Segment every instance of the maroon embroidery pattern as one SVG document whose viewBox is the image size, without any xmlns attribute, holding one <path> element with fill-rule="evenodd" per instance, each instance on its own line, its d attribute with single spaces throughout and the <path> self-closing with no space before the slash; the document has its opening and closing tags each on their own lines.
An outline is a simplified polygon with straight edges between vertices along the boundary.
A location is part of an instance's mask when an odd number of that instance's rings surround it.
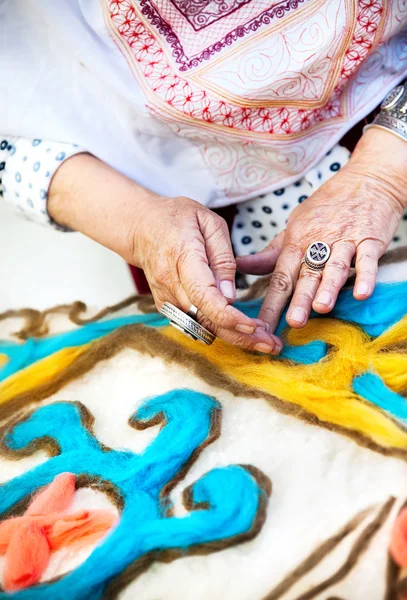
<svg viewBox="0 0 407 600">
<path fill-rule="evenodd" d="M 250 33 L 257 31 L 261 27 L 270 24 L 273 19 L 283 17 L 290 11 L 297 9 L 306 0 L 283 0 L 275 4 L 267 10 L 247 23 L 229 32 L 219 40 L 212 44 L 196 55 L 191 57 L 186 55 L 182 44 L 170 25 L 164 20 L 150 0 L 141 0 L 140 5 L 143 14 L 166 40 L 172 49 L 172 53 L 176 63 L 180 64 L 179 71 L 184 72 L 208 60 L 214 55 Z M 170 0 L 191 23 L 192 8 L 188 8 L 191 12 L 187 15 L 181 11 L 181 6 L 197 4 L 202 7 L 214 3 L 207 0 L 192 0 L 183 2 L 175 0 Z M 222 2 L 215 0 L 220 4 L 240 4 L 233 9 L 236 10 L 253 0 L 241 0 L 237 2 Z M 201 29 L 234 11 L 229 11 L 201 26 Z M 196 20 L 200 19 L 202 15 L 196 14 Z"/>
<path fill-rule="evenodd" d="M 196 31 L 203 29 L 214 22 L 228 15 L 237 10 L 242 6 L 253 1 L 251 0 L 170 0 L 173 4 L 189 22 Z"/>
</svg>

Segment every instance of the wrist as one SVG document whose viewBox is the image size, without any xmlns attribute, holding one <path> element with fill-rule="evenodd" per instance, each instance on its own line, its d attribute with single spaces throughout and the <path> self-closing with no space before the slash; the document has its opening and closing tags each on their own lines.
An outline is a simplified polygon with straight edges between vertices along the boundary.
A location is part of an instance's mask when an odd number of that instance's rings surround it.
<svg viewBox="0 0 407 600">
<path fill-rule="evenodd" d="M 48 213 L 57 223 L 82 233 L 120 255 L 127 263 L 138 264 L 134 246 L 135 237 L 141 226 L 142 216 L 146 210 L 146 205 L 156 195 L 137 184 L 90 154 L 81 154 L 68 159 L 56 172 L 50 185 L 48 197 Z"/>
<path fill-rule="evenodd" d="M 389 131 L 377 127 L 373 127 L 365 131 L 358 143 L 347 166 L 349 171 L 355 171 L 360 175 L 375 182 L 379 193 L 403 210 L 407 205 L 407 142 Z"/>
</svg>

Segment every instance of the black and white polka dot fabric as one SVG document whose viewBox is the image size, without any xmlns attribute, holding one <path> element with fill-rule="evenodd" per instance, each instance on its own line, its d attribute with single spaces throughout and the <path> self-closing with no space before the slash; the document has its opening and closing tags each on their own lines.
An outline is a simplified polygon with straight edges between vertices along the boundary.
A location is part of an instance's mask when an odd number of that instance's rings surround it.
<svg viewBox="0 0 407 600">
<path fill-rule="evenodd" d="M 298 181 L 286 187 L 239 204 L 237 209 L 237 213 L 232 230 L 232 241 L 236 255 L 245 255 L 258 252 L 270 243 L 276 235 L 285 229 L 287 220 L 290 213 L 296 206 L 304 201 L 343 166 L 349 161 L 350 153 L 345 147 L 337 145 L 321 160 L 319 164 Z M 407 210 L 401 222 L 398 230 L 389 248 L 407 245 Z M 249 275 L 246 280 L 250 283 L 257 278 Z"/>
<path fill-rule="evenodd" d="M 71 156 L 84 151 L 84 149 L 72 144 L 45 141 L 40 139 L 29 139 L 18 137 L 0 136 L 0 195 L 5 200 L 16 207 L 20 213 L 30 219 L 45 225 L 49 225 L 64 231 L 69 231 L 53 222 L 47 211 L 47 198 L 48 190 L 52 177 L 61 164 Z"/>
</svg>

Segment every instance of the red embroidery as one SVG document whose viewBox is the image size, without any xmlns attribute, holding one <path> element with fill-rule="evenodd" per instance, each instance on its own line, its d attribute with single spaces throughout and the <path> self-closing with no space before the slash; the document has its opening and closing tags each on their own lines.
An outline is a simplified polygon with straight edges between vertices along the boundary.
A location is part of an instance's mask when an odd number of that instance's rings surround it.
<svg viewBox="0 0 407 600">
<path fill-rule="evenodd" d="M 172 109 L 173 117 L 171 121 L 177 121 L 177 111 L 183 118 L 214 123 L 228 129 L 232 128 L 244 131 L 266 134 L 289 134 L 301 132 L 320 122 L 342 116 L 340 99 L 346 83 L 373 47 L 377 30 L 383 10 L 382 0 L 358 0 L 356 25 L 349 45 L 343 56 L 342 64 L 334 90 L 326 104 L 322 108 L 312 109 L 300 109 L 287 107 L 265 108 L 254 108 L 238 106 L 215 97 L 185 77 L 178 74 L 165 56 L 160 38 L 152 34 L 144 25 L 130 0 L 110 0 L 109 4 L 112 23 L 121 37 L 131 49 L 134 58 L 150 89 Z"/>
</svg>

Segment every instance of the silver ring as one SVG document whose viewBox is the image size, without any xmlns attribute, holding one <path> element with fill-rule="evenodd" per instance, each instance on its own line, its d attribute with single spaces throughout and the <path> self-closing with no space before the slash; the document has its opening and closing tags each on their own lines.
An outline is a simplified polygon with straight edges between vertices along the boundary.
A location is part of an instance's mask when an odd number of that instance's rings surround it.
<svg viewBox="0 0 407 600">
<path fill-rule="evenodd" d="M 302 262 L 306 264 L 310 268 L 313 270 L 321 270 L 324 268 L 330 257 L 331 251 L 330 246 L 326 243 L 322 241 L 316 241 L 311 243 L 307 249 Z"/>
<path fill-rule="evenodd" d="M 197 319 L 197 314 L 198 310 L 196 306 L 192 305 L 191 305 L 187 312 L 187 316 L 188 315 L 193 319 L 196 321 Z"/>
<path fill-rule="evenodd" d="M 172 326 L 189 337 L 194 340 L 198 340 L 207 344 L 207 345 L 211 345 L 217 337 L 201 325 L 192 317 L 168 302 L 165 302 L 160 309 L 161 314 L 168 318 Z M 188 312 L 191 312 L 196 315 L 197 311 L 196 307 L 191 306 Z"/>
</svg>

